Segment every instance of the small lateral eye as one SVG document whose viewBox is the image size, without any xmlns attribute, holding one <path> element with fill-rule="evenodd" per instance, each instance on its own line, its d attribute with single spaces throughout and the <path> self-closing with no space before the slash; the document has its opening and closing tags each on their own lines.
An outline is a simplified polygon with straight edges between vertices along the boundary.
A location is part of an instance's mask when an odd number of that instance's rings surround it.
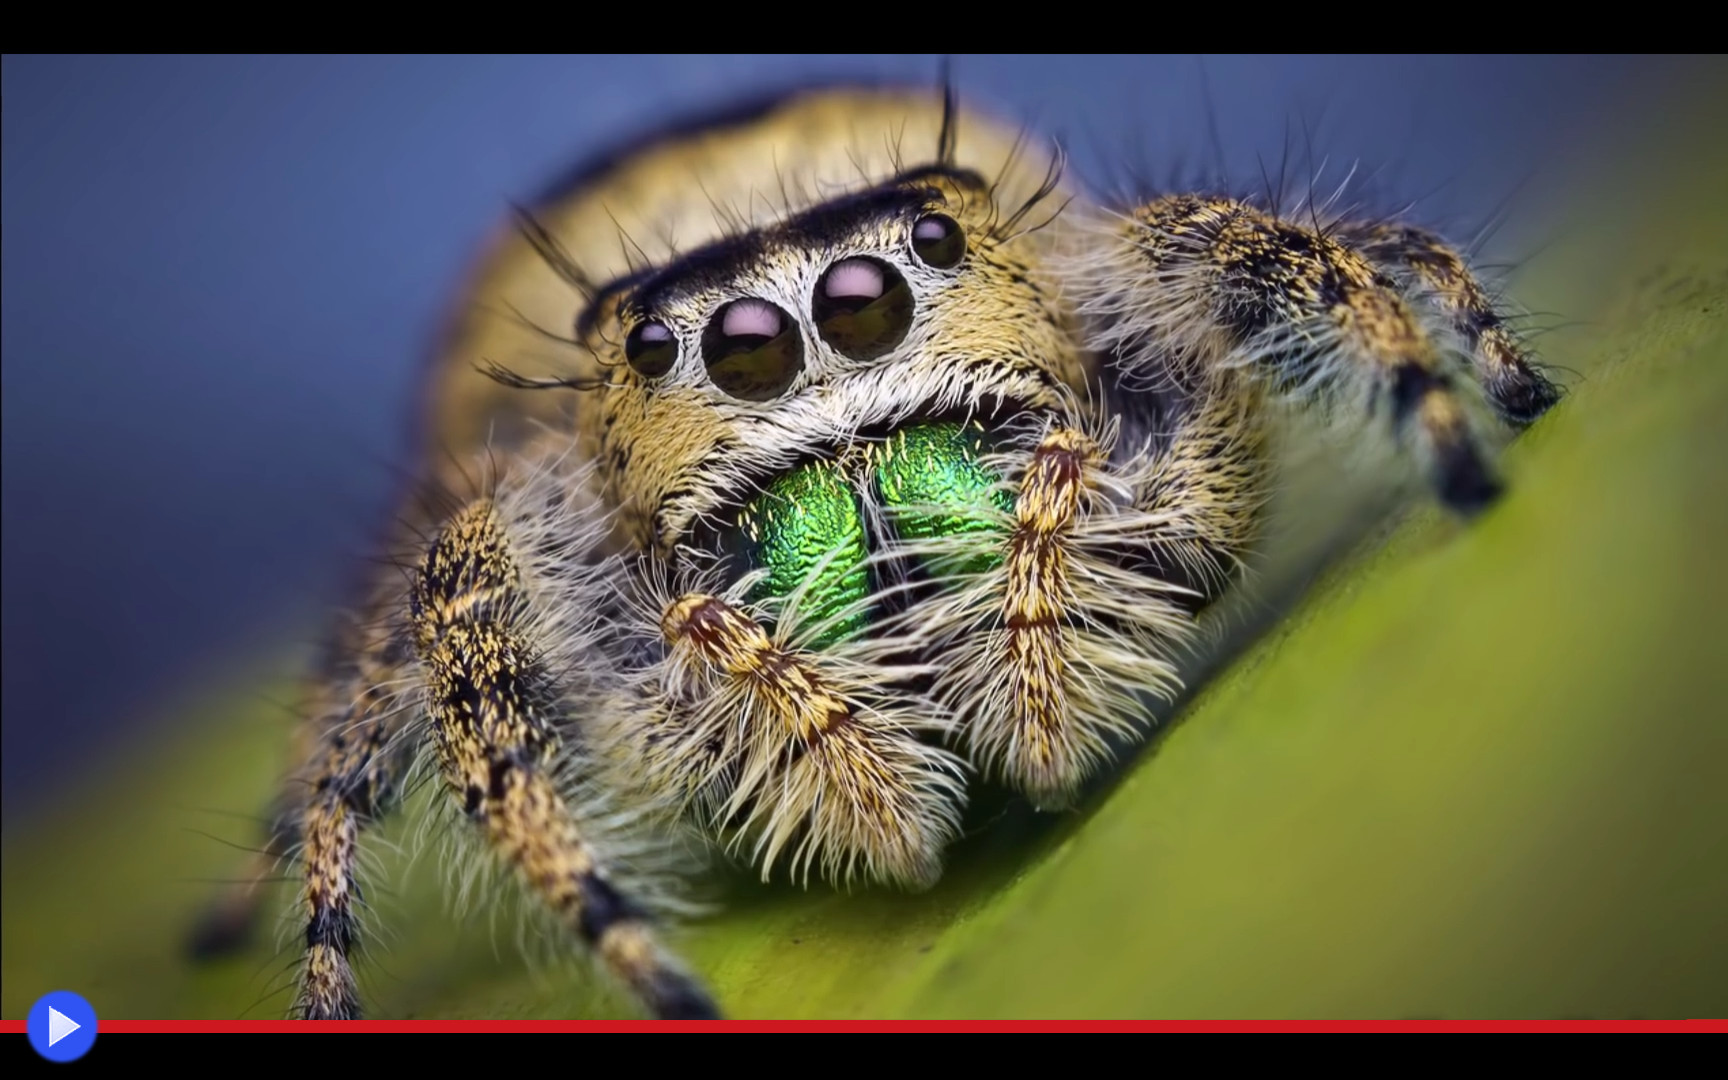
<svg viewBox="0 0 1728 1080">
<path fill-rule="evenodd" d="M 903 341 L 911 325 L 914 305 L 911 293 L 902 275 L 887 263 L 856 256 L 835 263 L 823 274 L 812 299 L 812 312 L 821 338 L 847 357 L 858 360 L 872 360 L 884 355 Z"/>
<path fill-rule="evenodd" d="M 659 320 L 649 320 L 641 323 L 628 333 L 625 344 L 626 360 L 637 373 L 648 378 L 658 378 L 670 371 L 678 356 L 678 342 L 671 329 Z"/>
<path fill-rule="evenodd" d="M 703 334 L 702 347 L 708 375 L 713 384 L 732 397 L 750 401 L 768 401 L 786 392 L 804 367 L 803 340 L 794 321 L 780 308 L 761 299 L 749 298 L 728 303 L 711 319 Z"/>
<path fill-rule="evenodd" d="M 966 248 L 964 233 L 958 223 L 951 218 L 941 214 L 930 214 L 921 218 L 915 223 L 912 234 L 912 244 L 915 254 L 926 264 L 939 269 L 951 268 L 959 263 L 964 256 Z"/>
</svg>

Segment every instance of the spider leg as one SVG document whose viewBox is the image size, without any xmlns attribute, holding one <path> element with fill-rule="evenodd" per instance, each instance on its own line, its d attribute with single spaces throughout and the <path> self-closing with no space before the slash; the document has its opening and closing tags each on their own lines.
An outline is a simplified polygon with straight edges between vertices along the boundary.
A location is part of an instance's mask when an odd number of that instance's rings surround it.
<svg viewBox="0 0 1728 1080">
<path fill-rule="evenodd" d="M 1127 536 L 1117 545 L 1117 560 L 1123 566 L 1185 589 L 1175 599 L 1195 616 L 1222 596 L 1237 578 L 1259 534 L 1261 513 L 1270 485 L 1271 464 L 1262 413 L 1265 388 L 1236 372 L 1212 371 L 1199 391 L 1163 403 L 1158 427 L 1118 437 L 1109 472 L 1130 492 L 1133 514 L 1124 516 Z M 1091 523 L 1096 531 L 1106 522 Z"/>
<path fill-rule="evenodd" d="M 1409 446 L 1444 503 L 1466 514 L 1490 504 L 1502 489 L 1491 465 L 1492 432 L 1479 421 L 1471 400 L 1479 378 L 1503 416 L 1533 418 L 1558 396 L 1521 350 L 1509 352 L 1511 337 L 1457 257 L 1415 235 L 1398 239 L 1372 239 L 1372 230 L 1322 229 L 1286 221 L 1237 200 L 1197 195 L 1174 195 L 1153 200 L 1110 227 L 1118 237 L 1073 274 L 1082 309 L 1098 321 L 1097 344 L 1110 351 L 1125 378 L 1180 383 L 1204 379 L 1206 370 L 1235 365 L 1260 374 L 1276 389 L 1343 416 L 1386 412 L 1393 434 Z M 1458 330 L 1474 346 L 1477 368 L 1456 362 Z"/>
<path fill-rule="evenodd" d="M 318 676 L 312 681 L 304 721 L 297 726 L 293 758 L 297 763 L 269 811 L 261 845 L 238 880 L 219 892 L 196 920 L 186 946 L 195 958 L 210 958 L 241 948 L 252 935 L 266 894 L 263 885 L 280 873 L 283 864 L 297 858 L 311 872 L 303 892 L 309 926 L 307 937 L 308 962 L 322 973 L 321 997 L 330 1004 L 352 997 L 345 959 L 354 939 L 352 844 L 362 828 L 390 810 L 413 747 L 403 735 L 413 711 L 397 697 L 406 677 L 410 649 L 403 636 L 368 634 L 368 625 L 356 622 L 334 636 Z"/>
<path fill-rule="evenodd" d="M 658 782 L 701 794 L 698 802 L 710 831 L 752 843 L 766 881 L 780 857 L 787 855 L 794 877 L 806 879 L 812 866 L 839 885 L 859 875 L 912 888 L 926 887 L 940 875 L 942 851 L 957 833 L 964 788 L 959 759 L 919 740 L 919 733 L 938 724 L 892 691 L 901 673 L 871 655 L 871 644 L 803 650 L 770 633 L 739 604 L 715 594 L 689 591 L 666 604 L 659 626 L 669 655 L 663 678 L 665 700 L 679 703 L 679 721 L 639 756 L 675 778 Z"/>
<path fill-rule="evenodd" d="M 627 869 L 607 854 L 607 828 L 570 797 L 556 772 L 561 758 L 582 764 L 579 740 L 562 740 L 556 721 L 559 707 L 574 696 L 534 641 L 535 612 L 503 514 L 491 500 L 478 500 L 451 518 L 433 541 L 417 572 L 410 607 L 416 648 L 424 671 L 432 741 L 445 785 L 495 853 L 657 1018 L 671 1019 L 713 1018 L 719 1012 L 706 991 L 661 942 L 646 905 L 630 894 L 621 880 Z"/>
<path fill-rule="evenodd" d="M 1151 718 L 1150 697 L 1171 698 L 1180 687 L 1175 660 L 1196 632 L 1195 614 L 1225 589 L 1253 537 L 1263 492 L 1264 446 L 1255 420 L 1255 390 L 1245 381 L 1222 375 L 1211 390 L 1166 416 L 1170 429 L 1134 442 L 1114 426 L 1097 435 L 1056 423 L 995 466 L 1014 490 L 1013 510 L 1000 520 L 993 565 L 972 575 L 950 578 L 946 594 L 909 612 L 943 651 L 935 694 L 956 715 L 979 762 L 1045 809 L 1067 806 L 1118 745 L 1138 738 Z M 976 558 L 981 534 L 973 532 L 907 547 L 921 561 L 950 565 Z"/>
<path fill-rule="evenodd" d="M 1560 400 L 1561 393 L 1519 338 L 1508 319 L 1460 254 L 1434 233 L 1408 225 L 1385 223 L 1366 225 L 1345 222 L 1338 231 L 1427 308 L 1448 321 L 1467 346 L 1472 367 L 1500 417 L 1515 430 L 1525 428 Z"/>
<path fill-rule="evenodd" d="M 305 952 L 293 1013 L 306 1019 L 343 1019 L 359 1017 L 359 1003 L 351 959 L 357 938 L 356 908 L 360 895 L 356 875 L 360 834 L 396 805 L 400 779 L 412 751 L 407 734 L 416 711 L 400 699 L 394 679 L 381 678 L 375 670 L 372 678 L 362 679 L 348 706 L 320 725 L 323 735 L 306 777 L 310 787 L 300 808 L 297 825 L 302 886 L 300 902 L 305 922 Z M 399 673 L 404 662 L 396 661 L 389 670 Z"/>
</svg>

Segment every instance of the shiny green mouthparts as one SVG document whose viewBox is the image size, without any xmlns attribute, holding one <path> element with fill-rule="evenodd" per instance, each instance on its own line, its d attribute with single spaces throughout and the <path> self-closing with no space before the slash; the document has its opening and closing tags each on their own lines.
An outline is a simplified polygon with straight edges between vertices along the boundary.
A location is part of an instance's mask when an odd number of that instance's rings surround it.
<svg viewBox="0 0 1728 1080">
<path fill-rule="evenodd" d="M 999 521 L 981 511 L 991 507 L 1006 513 L 1012 509 L 1012 498 L 1000 485 L 1000 478 L 983 464 L 984 432 L 978 424 L 936 423 L 908 427 L 891 436 L 878 459 L 873 481 L 900 537 L 907 540 L 933 539 L 969 533 L 996 532 L 1001 528 Z M 995 567 L 1002 556 L 986 545 L 983 551 L 952 566 L 932 567 L 939 572 L 976 573 Z"/>
<path fill-rule="evenodd" d="M 777 478 L 744 509 L 739 525 L 749 546 L 750 569 L 765 568 L 768 574 L 753 592 L 750 599 L 786 598 L 809 580 L 800 613 L 802 622 L 822 623 L 864 600 L 870 587 L 865 534 L 858 498 L 835 461 L 809 463 Z M 812 642 L 818 646 L 830 644 L 862 629 L 870 613 L 861 606 L 828 627 Z"/>
<path fill-rule="evenodd" d="M 868 542 L 859 497 L 844 466 L 829 460 L 804 465 L 777 478 L 745 508 L 739 519 L 750 568 L 768 571 L 750 599 L 786 598 L 808 581 L 799 620 L 808 624 L 834 621 L 811 641 L 815 647 L 827 646 L 865 629 L 871 614 L 863 604 L 871 589 Z M 918 540 L 1001 530 L 1000 522 L 980 510 L 1012 510 L 1012 497 L 999 487 L 999 477 L 982 463 L 985 434 L 977 424 L 931 423 L 903 428 L 869 455 L 870 474 L 857 480 L 872 485 L 900 539 Z M 1002 556 L 990 544 L 951 566 L 932 566 L 935 573 L 975 573 L 998 565 Z"/>
</svg>

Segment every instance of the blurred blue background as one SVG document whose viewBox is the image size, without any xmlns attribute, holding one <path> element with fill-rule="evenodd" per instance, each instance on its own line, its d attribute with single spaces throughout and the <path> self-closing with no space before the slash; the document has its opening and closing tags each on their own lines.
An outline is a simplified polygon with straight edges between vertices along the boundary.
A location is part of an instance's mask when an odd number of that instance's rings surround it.
<svg viewBox="0 0 1728 1080">
<path fill-rule="evenodd" d="M 3 71 L 3 539 L 4 801 L 8 816 L 165 721 L 210 680 L 308 637 L 383 513 L 399 474 L 417 372 L 453 290 L 512 199 L 528 199 L 558 172 L 644 129 L 782 86 L 847 77 L 935 83 L 937 57 L 91 58 L 6 56 Z M 1286 144 L 1298 179 L 1325 158 L 1320 188 L 1329 191 L 1355 163 L 1384 208 L 1417 199 L 1419 216 L 1468 238 L 1505 208 L 1509 223 L 1488 251 L 1516 260 L 1542 243 L 1544 192 L 1564 183 L 1607 118 L 1665 81 L 1667 62 L 1592 58 L 1355 58 L 961 57 L 954 74 L 964 95 L 1064 139 L 1082 176 L 1107 185 L 1136 168 L 1162 180 L 1180 167 L 1213 171 L 1217 156 L 1236 187 L 1258 187 L 1262 157 L 1273 171 Z"/>
</svg>

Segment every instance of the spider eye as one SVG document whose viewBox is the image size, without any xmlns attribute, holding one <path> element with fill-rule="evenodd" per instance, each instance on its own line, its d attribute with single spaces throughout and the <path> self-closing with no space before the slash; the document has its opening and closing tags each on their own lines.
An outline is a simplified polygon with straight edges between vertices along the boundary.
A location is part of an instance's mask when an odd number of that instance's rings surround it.
<svg viewBox="0 0 1728 1080">
<path fill-rule="evenodd" d="M 910 328 L 913 311 L 912 295 L 902 275 L 889 264 L 857 256 L 835 263 L 823 274 L 812 299 L 812 311 L 821 338 L 850 359 L 867 360 L 878 358 L 900 344 Z"/>
<path fill-rule="evenodd" d="M 658 378 L 669 372 L 678 357 L 678 344 L 675 336 L 667 325 L 657 320 L 648 320 L 635 327 L 626 337 L 625 352 L 627 361 L 638 374 L 648 378 Z"/>
<path fill-rule="evenodd" d="M 803 341 L 792 319 L 778 307 L 761 299 L 749 298 L 728 303 L 712 319 L 703 334 L 702 348 L 709 378 L 720 389 L 732 397 L 750 401 L 768 401 L 784 393 L 804 368 Z"/>
<path fill-rule="evenodd" d="M 941 214 L 930 214 L 919 219 L 913 227 L 912 244 L 915 254 L 925 263 L 935 268 L 946 269 L 957 265 L 964 256 L 966 248 L 964 234 L 959 224 L 951 218 Z"/>
</svg>

